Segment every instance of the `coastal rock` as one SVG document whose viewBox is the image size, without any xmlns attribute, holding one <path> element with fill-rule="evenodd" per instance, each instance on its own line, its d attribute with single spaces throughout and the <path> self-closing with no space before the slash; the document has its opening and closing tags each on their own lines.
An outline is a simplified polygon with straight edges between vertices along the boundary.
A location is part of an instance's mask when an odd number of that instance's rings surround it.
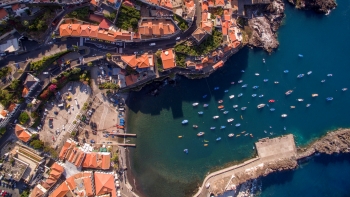
<svg viewBox="0 0 350 197">
<path fill-rule="evenodd" d="M 288 0 L 291 4 L 295 5 L 296 8 L 303 9 L 310 9 L 314 10 L 318 12 L 324 13 L 328 13 L 331 9 L 334 9 L 337 5 L 334 0 Z"/>
</svg>

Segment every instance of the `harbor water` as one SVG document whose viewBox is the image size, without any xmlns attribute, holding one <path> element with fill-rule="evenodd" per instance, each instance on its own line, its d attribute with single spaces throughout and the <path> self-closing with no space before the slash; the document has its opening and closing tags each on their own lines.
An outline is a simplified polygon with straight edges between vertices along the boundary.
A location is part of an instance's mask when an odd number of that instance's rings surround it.
<svg viewBox="0 0 350 197">
<path fill-rule="evenodd" d="M 296 10 L 286 2 L 286 18 L 278 33 L 280 45 L 277 51 L 269 55 L 261 50 L 244 48 L 228 60 L 224 66 L 206 79 L 192 80 L 178 76 L 175 86 L 169 84 L 161 88 L 157 96 L 148 94 L 155 85 L 148 85 L 138 92 L 132 92 L 127 102 L 129 108 L 127 122 L 128 132 L 137 134 L 137 138 L 130 140 L 138 147 L 129 149 L 131 164 L 131 172 L 135 177 L 137 189 L 146 196 L 154 197 L 187 196 L 194 193 L 207 173 L 254 156 L 253 144 L 261 137 L 275 137 L 290 133 L 294 134 L 298 146 L 303 146 L 331 130 L 341 127 L 350 127 L 349 115 L 350 107 L 350 90 L 343 92 L 341 88 L 350 88 L 349 74 L 350 70 L 349 46 L 350 42 L 350 1 L 338 1 L 338 6 L 329 16 L 318 15 L 310 11 Z M 263 182 L 262 196 L 283 196 L 281 192 L 288 187 L 288 180 L 281 183 L 273 179 L 284 179 L 277 173 L 266 178 Z M 303 168 L 292 172 L 293 183 L 288 190 L 291 196 L 296 196 L 299 182 L 305 187 L 314 185 L 305 181 L 303 173 L 312 173 Z M 340 173 L 350 167 L 348 159 L 340 164 L 336 162 L 328 162 L 326 158 L 322 163 L 334 173 Z M 317 181 L 338 189 L 344 186 L 334 184 L 337 180 L 337 176 L 322 176 L 315 174 Z M 308 196 L 320 196 L 322 191 L 314 189 Z M 319 165 L 311 160 L 305 167 Z M 257 104 L 270 104 L 261 109 L 257 109 Z M 223 105 L 228 114 L 218 109 L 218 105 Z M 204 136 L 197 138 L 197 132 L 205 132 Z M 180 124 L 185 118 L 190 122 L 186 125 Z M 284 95 L 287 90 L 294 90 L 289 96 Z M 326 101 L 326 97 L 333 97 L 333 101 Z M 230 118 L 235 119 L 231 124 L 226 121 Z M 234 133 L 235 137 L 229 138 L 228 133 Z M 306 75 L 298 80 L 297 74 Z M 191 105 L 196 102 L 200 103 L 195 108 Z M 234 110 L 233 105 L 238 105 L 238 111 Z M 287 118 L 281 118 L 281 114 L 287 114 Z M 247 84 L 247 88 L 242 88 L 242 84 Z M 237 97 L 238 93 L 243 93 L 242 97 Z M 229 95 L 234 95 L 234 99 L 229 99 Z M 223 100 L 223 104 L 218 104 L 218 100 Z M 202 104 L 210 104 L 205 109 Z M 248 107 L 244 112 L 240 107 Z M 203 115 L 199 115 L 198 111 L 204 111 Z M 184 153 L 183 149 L 188 149 L 188 154 Z M 265 187 L 264 182 L 272 183 Z M 236 82 L 243 79 L 241 85 Z M 268 103 L 272 98 L 275 103 Z M 191 125 L 198 125 L 197 130 Z M 222 141 L 215 141 L 220 136 Z M 313 71 L 309 76 L 305 73 Z M 260 86 L 254 90 L 252 86 Z M 319 94 L 313 98 L 311 94 Z M 289 74 L 283 71 L 289 69 Z M 235 127 L 239 122 L 241 127 Z M 265 95 L 261 99 L 258 95 Z M 296 101 L 303 98 L 303 102 Z M 220 126 L 227 126 L 221 130 Z M 318 166 L 318 170 L 325 169 Z M 262 62 L 263 57 L 267 63 Z M 216 126 L 215 130 L 209 129 Z M 289 106 L 295 106 L 294 110 Z M 269 110 L 275 107 L 275 111 Z M 217 115 L 218 119 L 212 119 Z M 303 57 L 297 55 L 302 53 Z M 326 76 L 332 74 L 331 78 Z M 218 91 L 213 89 L 219 87 Z M 251 96 L 257 94 L 256 98 Z"/>
</svg>

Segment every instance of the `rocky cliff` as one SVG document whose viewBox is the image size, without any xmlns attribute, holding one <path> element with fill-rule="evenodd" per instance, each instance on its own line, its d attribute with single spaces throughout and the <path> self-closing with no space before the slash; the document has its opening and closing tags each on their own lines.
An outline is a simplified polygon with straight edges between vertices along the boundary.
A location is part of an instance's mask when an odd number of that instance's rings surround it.
<svg viewBox="0 0 350 197">
<path fill-rule="evenodd" d="M 334 9 L 337 5 L 334 0 L 287 0 L 291 3 L 297 8 L 302 9 L 310 9 L 314 10 L 318 12 L 324 13 L 328 13 L 331 9 Z"/>
</svg>

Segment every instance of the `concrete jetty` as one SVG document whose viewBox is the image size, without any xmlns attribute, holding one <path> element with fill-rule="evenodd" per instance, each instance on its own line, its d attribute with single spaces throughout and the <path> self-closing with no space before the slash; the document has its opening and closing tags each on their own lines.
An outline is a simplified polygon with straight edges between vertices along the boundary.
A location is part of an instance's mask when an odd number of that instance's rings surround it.
<svg viewBox="0 0 350 197">
<path fill-rule="evenodd" d="M 198 197 L 207 197 L 211 194 L 217 195 L 229 190 L 235 190 L 238 185 L 248 180 L 256 178 L 267 172 L 265 171 L 271 170 L 272 165 L 289 159 L 294 162 L 297 155 L 297 151 L 293 135 L 291 134 L 288 135 L 270 139 L 268 138 L 264 138 L 255 143 L 255 145 L 258 155 L 257 157 L 244 162 L 241 164 L 229 167 L 212 173 L 207 176 L 204 180 L 198 192 L 193 196 Z M 286 164 L 289 165 L 293 166 L 298 164 L 292 162 L 292 164 Z"/>
<path fill-rule="evenodd" d="M 116 133 L 118 134 L 113 134 L 113 135 L 125 137 L 136 137 L 136 134 L 126 133 Z"/>
</svg>

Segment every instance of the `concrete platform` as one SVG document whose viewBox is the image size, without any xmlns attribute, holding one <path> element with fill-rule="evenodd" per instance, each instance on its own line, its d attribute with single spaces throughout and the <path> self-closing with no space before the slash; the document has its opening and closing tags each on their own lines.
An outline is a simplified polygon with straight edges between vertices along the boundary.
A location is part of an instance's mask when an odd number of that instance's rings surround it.
<svg viewBox="0 0 350 197">
<path fill-rule="evenodd" d="M 258 155 L 260 158 L 273 157 L 279 158 L 282 157 L 287 157 L 296 156 L 296 148 L 293 135 L 289 133 L 289 135 L 279 137 L 270 139 L 269 138 L 265 138 L 261 139 L 257 142 L 255 144 Z"/>
</svg>

